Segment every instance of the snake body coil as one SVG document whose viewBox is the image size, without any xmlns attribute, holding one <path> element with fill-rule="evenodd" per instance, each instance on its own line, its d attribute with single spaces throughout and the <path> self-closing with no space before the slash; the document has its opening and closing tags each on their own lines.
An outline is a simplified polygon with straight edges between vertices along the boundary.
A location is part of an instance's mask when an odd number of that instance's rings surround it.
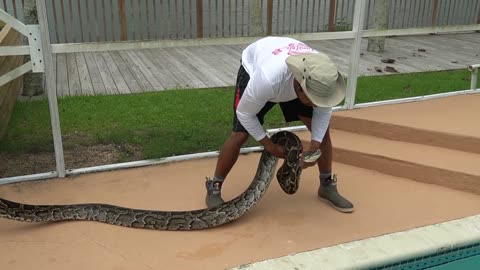
<svg viewBox="0 0 480 270">
<path fill-rule="evenodd" d="M 278 159 L 267 152 L 263 151 L 260 158 L 255 177 L 247 189 L 237 197 L 217 207 L 190 211 L 157 211 L 128 208 L 114 205 L 89 203 L 83 204 L 59 205 L 33 205 L 14 202 L 0 198 L 0 217 L 27 222 L 48 222 L 72 220 L 79 220 L 94 221 L 128 227 L 159 230 L 197 230 L 215 227 L 234 221 L 253 208 L 265 193 L 273 178 Z M 283 191 L 291 195 L 298 190 L 299 181 L 302 170 L 299 157 L 303 149 L 300 139 L 293 133 L 286 131 L 281 131 L 272 135 L 271 140 L 276 144 L 282 145 L 286 152 L 286 157 L 282 165 L 277 172 L 277 179 Z"/>
</svg>

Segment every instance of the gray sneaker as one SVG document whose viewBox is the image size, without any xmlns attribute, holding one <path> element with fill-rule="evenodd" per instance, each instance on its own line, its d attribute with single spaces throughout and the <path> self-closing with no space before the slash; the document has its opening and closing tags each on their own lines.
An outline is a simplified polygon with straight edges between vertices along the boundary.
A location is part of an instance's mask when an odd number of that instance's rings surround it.
<svg viewBox="0 0 480 270">
<path fill-rule="evenodd" d="M 337 186 L 337 182 L 336 175 L 333 175 L 333 178 L 329 177 L 325 182 L 321 184 L 318 191 L 318 195 L 320 199 L 329 203 L 336 209 L 341 212 L 348 213 L 353 212 L 354 208 L 353 204 L 346 199 L 338 193 Z"/>
<path fill-rule="evenodd" d="M 221 196 L 221 190 L 222 182 L 210 180 L 207 176 L 205 184 L 206 185 L 207 193 L 205 201 L 208 208 L 212 208 L 220 205 L 224 203 L 224 201 Z"/>
</svg>

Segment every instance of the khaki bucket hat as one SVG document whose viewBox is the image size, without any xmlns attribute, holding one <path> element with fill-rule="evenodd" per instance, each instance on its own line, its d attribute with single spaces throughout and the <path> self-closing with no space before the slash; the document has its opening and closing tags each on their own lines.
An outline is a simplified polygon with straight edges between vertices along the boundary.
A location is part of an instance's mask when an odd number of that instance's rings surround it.
<svg viewBox="0 0 480 270">
<path fill-rule="evenodd" d="M 326 54 L 320 53 L 310 53 L 304 54 L 292 55 L 286 58 L 286 62 L 294 77 L 300 84 L 308 98 L 318 107 L 333 107 L 339 104 L 345 98 L 346 92 L 346 86 L 344 77 L 341 75 L 336 66 Z"/>
</svg>

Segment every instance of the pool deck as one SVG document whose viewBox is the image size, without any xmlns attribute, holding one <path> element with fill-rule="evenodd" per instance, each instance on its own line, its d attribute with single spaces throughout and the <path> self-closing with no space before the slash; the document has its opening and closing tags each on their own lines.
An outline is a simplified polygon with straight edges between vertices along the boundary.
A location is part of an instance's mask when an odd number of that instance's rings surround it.
<svg viewBox="0 0 480 270">
<path fill-rule="evenodd" d="M 206 231 L 172 232 L 132 229 L 91 222 L 66 222 L 55 224 L 30 224 L 0 219 L 0 269 L 226 269 L 246 264 L 371 238 L 480 214 L 480 151 L 475 145 L 480 139 L 480 125 L 476 124 L 480 113 L 480 94 L 475 94 L 402 104 L 335 112 L 332 122 L 332 139 L 334 147 L 334 170 L 339 180 L 338 189 L 355 204 L 356 210 L 350 214 L 340 213 L 317 198 L 318 172 L 315 167 L 304 171 L 300 188 L 296 195 L 285 195 L 274 181 L 256 208 L 234 223 Z M 31 203 L 46 204 L 60 204 L 90 202 L 100 202 L 136 208 L 171 210 L 192 210 L 204 207 L 204 177 L 212 174 L 216 161 L 215 157 L 140 168 L 82 175 L 65 179 L 56 179 L 0 186 L 0 197 Z M 232 199 L 248 186 L 254 174 L 259 153 L 240 156 L 224 187 L 224 199 Z M 297 132 L 307 145 L 309 133 Z"/>
</svg>

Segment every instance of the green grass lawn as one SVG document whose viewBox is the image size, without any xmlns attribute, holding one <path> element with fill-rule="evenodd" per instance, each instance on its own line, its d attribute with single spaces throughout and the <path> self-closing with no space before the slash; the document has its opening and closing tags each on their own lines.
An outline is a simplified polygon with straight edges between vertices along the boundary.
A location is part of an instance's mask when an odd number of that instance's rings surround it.
<svg viewBox="0 0 480 270">
<path fill-rule="evenodd" d="M 137 146 L 141 149 L 144 159 L 207 151 L 218 150 L 230 132 L 232 123 L 232 115 L 233 87 L 218 89 L 175 90 L 151 93 L 125 95 L 58 98 L 64 149 L 70 149 L 77 144 L 88 145 L 113 143 L 117 145 L 128 144 Z M 356 103 L 393 99 L 466 89 L 469 88 L 470 73 L 465 70 L 436 72 L 368 77 L 359 77 Z M 28 102 L 17 102 L 7 133 L 0 143 L 0 153 L 27 153 L 48 151 L 53 153 L 53 145 L 47 100 Z M 280 111 L 277 106 L 267 115 L 265 128 L 281 127 L 285 125 Z M 248 146 L 258 145 L 250 139 Z M 294 123 L 290 125 L 297 125 L 302 123 Z"/>
</svg>

